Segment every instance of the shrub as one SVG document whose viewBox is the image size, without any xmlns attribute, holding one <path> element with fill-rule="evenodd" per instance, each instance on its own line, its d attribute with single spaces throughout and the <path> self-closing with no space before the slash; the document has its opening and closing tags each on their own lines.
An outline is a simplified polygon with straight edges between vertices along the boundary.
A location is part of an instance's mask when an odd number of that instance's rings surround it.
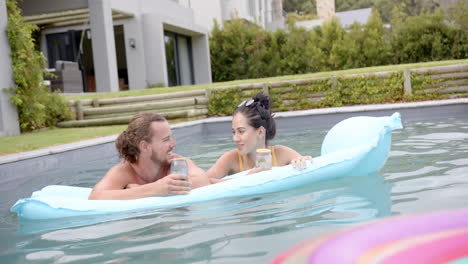
<svg viewBox="0 0 468 264">
<path fill-rule="evenodd" d="M 71 115 L 70 111 L 64 99 L 55 93 L 49 93 L 48 88 L 43 85 L 45 70 L 45 60 L 42 54 L 35 49 L 32 33 L 37 30 L 36 26 L 25 23 L 16 4 L 16 0 L 7 0 L 8 21 L 7 34 L 11 49 L 11 53 L 13 72 L 13 76 L 15 87 L 10 89 L 12 103 L 16 105 L 18 110 L 20 127 L 22 131 L 29 131 L 47 126 L 54 126 L 58 121 L 69 119 Z"/>
<path fill-rule="evenodd" d="M 451 52 L 451 48 L 453 41 L 449 35 L 449 28 L 445 22 L 445 15 L 441 12 L 433 14 L 424 14 L 420 16 L 410 17 L 406 18 L 404 21 L 393 26 L 394 30 L 392 34 L 392 43 L 394 56 L 397 63 L 411 63 L 429 61 L 448 59 L 452 59 Z"/>
</svg>

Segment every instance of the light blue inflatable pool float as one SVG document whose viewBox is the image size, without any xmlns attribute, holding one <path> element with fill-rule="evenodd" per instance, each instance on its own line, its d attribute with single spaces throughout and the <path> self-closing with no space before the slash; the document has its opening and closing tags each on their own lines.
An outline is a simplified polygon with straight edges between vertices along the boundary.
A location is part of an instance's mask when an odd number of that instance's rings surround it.
<svg viewBox="0 0 468 264">
<path fill-rule="evenodd" d="M 67 219 L 88 216 L 99 216 L 100 222 L 139 215 L 143 215 L 149 210 L 181 207 L 197 203 L 214 200 L 249 195 L 257 195 L 287 190 L 303 186 L 315 182 L 345 177 L 364 176 L 376 173 L 383 167 L 387 159 L 391 144 L 391 130 L 402 128 L 400 114 L 395 112 L 392 116 L 382 117 L 371 117 L 361 116 L 349 118 L 338 123 L 328 132 L 322 144 L 321 156 L 314 158 L 312 162 L 308 162 L 307 168 L 302 170 L 293 169 L 291 165 L 278 167 L 252 175 L 248 175 L 244 172 L 229 176 L 230 180 L 192 190 L 188 195 L 180 195 L 164 197 L 153 197 L 131 200 L 87 200 L 92 188 L 51 185 L 33 193 L 30 198 L 20 199 L 12 206 L 11 211 L 17 213 L 20 222 L 28 222 Z M 115 217 L 116 213 L 121 217 Z"/>
</svg>

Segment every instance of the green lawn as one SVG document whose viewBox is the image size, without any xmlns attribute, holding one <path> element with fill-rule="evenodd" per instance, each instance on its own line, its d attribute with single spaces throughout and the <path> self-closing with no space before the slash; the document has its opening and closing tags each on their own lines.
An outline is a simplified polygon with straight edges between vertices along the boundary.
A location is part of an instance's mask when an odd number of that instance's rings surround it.
<svg viewBox="0 0 468 264">
<path fill-rule="evenodd" d="M 55 128 L 22 134 L 18 136 L 4 137 L 0 139 L 0 155 L 4 155 L 38 149 L 88 139 L 111 135 L 119 133 L 125 129 L 127 125 L 117 125 L 115 126 L 76 128 Z M 179 87 L 146 89 L 112 93 L 89 94 L 81 95 L 66 96 L 67 99 L 77 99 L 106 98 L 128 96 L 134 96 L 191 90 L 237 84 L 259 82 L 285 80 L 298 79 L 314 77 L 325 77 L 329 76 L 356 73 L 378 72 L 383 71 L 399 70 L 407 68 L 415 68 L 437 66 L 468 63 L 468 59 L 463 60 L 456 60 L 422 63 L 384 66 L 354 69 L 339 71 L 284 76 L 269 78 L 235 81 L 202 85 L 184 86 Z"/>
<path fill-rule="evenodd" d="M 3 155 L 33 150 L 57 145 L 74 142 L 82 140 L 95 138 L 117 134 L 126 129 L 126 125 L 117 125 L 113 126 L 96 127 L 76 128 L 54 128 L 46 130 L 24 133 L 20 135 L 0 138 L 0 155 Z"/>
</svg>

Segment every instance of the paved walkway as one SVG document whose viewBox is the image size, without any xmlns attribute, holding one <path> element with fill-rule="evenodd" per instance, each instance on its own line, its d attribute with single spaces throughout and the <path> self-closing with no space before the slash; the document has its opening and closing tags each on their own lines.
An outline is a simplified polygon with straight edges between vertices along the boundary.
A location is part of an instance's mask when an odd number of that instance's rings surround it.
<svg viewBox="0 0 468 264">
<path fill-rule="evenodd" d="M 274 113 L 276 118 L 301 116 L 316 115 L 340 113 L 362 112 L 371 111 L 383 110 L 402 109 L 423 107 L 438 106 L 461 104 L 468 104 L 468 98 L 463 98 L 459 99 L 441 100 L 405 103 L 385 104 L 381 104 L 361 105 L 341 107 L 315 109 L 299 111 L 283 112 Z M 31 151 L 0 156 L 0 164 L 2 164 L 49 155 L 86 147 L 113 142 L 117 137 L 117 135 L 113 135 L 99 138 L 80 141 Z M 214 117 L 205 119 L 186 122 L 172 125 L 173 128 L 187 127 L 206 123 L 229 122 L 233 117 Z"/>
</svg>

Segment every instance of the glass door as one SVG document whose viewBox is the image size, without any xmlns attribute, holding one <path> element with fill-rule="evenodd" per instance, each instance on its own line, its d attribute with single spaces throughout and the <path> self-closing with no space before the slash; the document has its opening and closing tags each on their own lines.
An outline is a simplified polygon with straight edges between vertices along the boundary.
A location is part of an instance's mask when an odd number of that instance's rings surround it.
<svg viewBox="0 0 468 264">
<path fill-rule="evenodd" d="M 192 54 L 191 39 L 190 37 L 166 31 L 164 41 L 165 39 L 165 46 L 166 60 L 168 79 L 168 86 L 189 85 L 194 84 L 193 63 Z"/>
</svg>

